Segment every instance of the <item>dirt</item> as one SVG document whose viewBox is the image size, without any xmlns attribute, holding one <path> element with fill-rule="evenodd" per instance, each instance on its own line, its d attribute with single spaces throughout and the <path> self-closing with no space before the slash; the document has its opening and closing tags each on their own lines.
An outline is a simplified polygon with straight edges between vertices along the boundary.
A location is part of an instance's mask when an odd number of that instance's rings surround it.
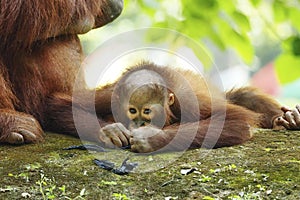
<svg viewBox="0 0 300 200">
<path fill-rule="evenodd" d="M 79 139 L 63 135 L 48 133 L 44 143 L 32 145 L 31 144 L 19 146 L 0 145 L 0 199 L 20 199 L 24 198 L 33 199 L 124 199 L 207 199 L 300 199 L 300 132 L 294 131 L 282 131 L 278 132 L 258 129 L 252 140 L 242 145 L 232 147 L 209 150 L 205 149 L 197 149 L 184 152 L 158 154 L 154 155 L 141 155 L 132 153 L 126 150 L 111 150 L 107 152 L 98 152 L 83 150 L 64 150 L 65 147 L 82 144 Z M 112 162 L 119 167 L 125 159 L 129 158 L 128 162 L 134 162 L 139 164 L 133 171 L 127 175 L 121 176 L 100 168 L 92 162 L 95 158 Z"/>
</svg>

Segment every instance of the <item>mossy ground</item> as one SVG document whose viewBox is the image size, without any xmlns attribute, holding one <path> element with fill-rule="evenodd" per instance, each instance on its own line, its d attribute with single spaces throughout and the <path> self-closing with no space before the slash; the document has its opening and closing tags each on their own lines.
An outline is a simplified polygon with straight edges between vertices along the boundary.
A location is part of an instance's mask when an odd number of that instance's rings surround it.
<svg viewBox="0 0 300 200">
<path fill-rule="evenodd" d="M 257 130 L 254 139 L 242 145 L 211 150 L 203 149 L 190 150 L 182 154 L 176 153 L 170 153 L 154 155 L 138 155 L 122 150 L 115 150 L 108 152 L 91 152 L 84 150 L 62 150 L 67 146 L 82 144 L 79 139 L 63 135 L 48 133 L 44 143 L 32 145 L 13 146 L 5 145 L 0 146 L 0 199 L 20 199 L 24 198 L 35 199 L 159 199 L 300 199 L 300 132 L 292 131 L 275 132 L 270 130 Z M 110 160 L 118 165 L 128 156 L 130 162 L 138 162 L 139 165 L 134 172 L 124 176 L 117 175 L 99 168 L 93 162 L 94 158 Z M 184 169 L 194 169 L 192 173 L 184 175 L 180 172 Z"/>
</svg>

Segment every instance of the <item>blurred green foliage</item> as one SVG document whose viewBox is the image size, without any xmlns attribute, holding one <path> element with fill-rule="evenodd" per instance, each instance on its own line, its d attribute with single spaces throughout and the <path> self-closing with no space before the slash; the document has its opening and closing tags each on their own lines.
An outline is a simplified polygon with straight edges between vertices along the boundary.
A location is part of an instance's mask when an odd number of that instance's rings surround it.
<svg viewBox="0 0 300 200">
<path fill-rule="evenodd" d="M 274 61 L 276 69 L 280 82 L 284 84 L 292 81 L 300 77 L 300 1 L 298 0 L 170 0 L 125 0 L 123 14 L 112 24 L 119 27 L 113 33 L 145 27 L 159 27 L 172 29 L 184 34 L 198 42 L 204 44 L 206 40 L 211 42 L 220 48 L 221 50 L 232 49 L 242 58 L 245 63 L 251 66 L 258 57 L 261 66 Z"/>
<path fill-rule="evenodd" d="M 166 6 L 170 6 L 176 2 L 170 0 L 168 5 L 165 0 L 138 0 L 141 11 L 147 13 L 153 21 L 153 26 L 171 28 L 189 36 L 196 40 L 200 41 L 208 38 L 221 49 L 232 48 L 240 55 L 247 64 L 251 64 L 255 55 L 259 56 L 257 49 L 266 47 L 270 43 L 280 47 L 281 53 L 275 59 L 275 64 L 279 79 L 283 83 L 290 82 L 300 77 L 300 38 L 299 34 L 300 26 L 300 0 L 272 0 L 270 1 L 262 0 L 180 0 L 176 1 L 180 8 L 174 13 L 168 12 L 168 8 L 160 8 Z M 164 16 L 159 20 L 155 20 L 157 13 L 160 9 L 165 9 Z M 266 38 L 266 41 L 261 41 L 259 37 Z M 149 6 L 150 2 L 152 6 Z"/>
</svg>

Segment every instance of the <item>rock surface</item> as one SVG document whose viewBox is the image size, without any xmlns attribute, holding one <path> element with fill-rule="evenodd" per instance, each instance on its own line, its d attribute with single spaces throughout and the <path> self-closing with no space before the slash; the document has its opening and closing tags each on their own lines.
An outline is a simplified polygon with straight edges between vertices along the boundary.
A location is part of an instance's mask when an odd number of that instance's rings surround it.
<svg viewBox="0 0 300 200">
<path fill-rule="evenodd" d="M 277 132 L 259 129 L 252 140 L 242 145 L 211 150 L 203 149 L 198 149 L 177 153 L 168 153 L 152 155 L 138 155 L 125 150 L 111 150 L 107 152 L 97 152 L 85 150 L 62 150 L 66 147 L 81 144 L 79 139 L 63 135 L 50 133 L 46 135 L 46 142 L 39 144 L 18 146 L 0 145 L 0 199 L 108 199 L 236 199 L 300 199 L 300 132 L 294 131 L 285 131 Z M 108 160 L 118 166 L 128 157 L 130 162 L 135 162 L 139 164 L 130 174 L 121 176 L 102 169 L 93 163 L 94 158 Z M 181 173 L 186 171 L 190 173 Z"/>
</svg>

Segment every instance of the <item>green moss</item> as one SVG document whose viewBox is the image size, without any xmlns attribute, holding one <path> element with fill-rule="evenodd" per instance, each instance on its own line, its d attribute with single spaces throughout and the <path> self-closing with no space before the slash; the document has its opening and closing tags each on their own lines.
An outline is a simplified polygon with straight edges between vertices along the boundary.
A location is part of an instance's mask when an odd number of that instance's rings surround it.
<svg viewBox="0 0 300 200">
<path fill-rule="evenodd" d="M 63 150 L 64 147 L 81 144 L 80 140 L 75 138 L 57 134 L 47 134 L 45 143 L 34 145 L 13 146 L 5 145 L 0 146 L 0 199 L 19 199 L 28 194 L 32 199 L 133 199 L 163 199 L 167 197 L 173 199 L 300 199 L 299 185 L 300 179 L 299 173 L 300 167 L 300 132 L 289 131 L 275 132 L 268 130 L 258 130 L 254 139 L 243 145 L 212 150 L 198 149 L 188 151 L 183 154 L 175 153 L 169 153 L 154 155 L 140 155 L 131 153 L 127 151 L 113 150 L 106 152 L 93 152 L 78 150 Z M 118 166 L 128 157 L 130 162 L 137 162 L 140 164 L 133 173 L 123 176 L 117 175 L 99 168 L 92 162 L 95 158 L 113 161 Z M 186 175 L 181 174 L 181 169 L 194 169 L 193 173 Z"/>
</svg>

